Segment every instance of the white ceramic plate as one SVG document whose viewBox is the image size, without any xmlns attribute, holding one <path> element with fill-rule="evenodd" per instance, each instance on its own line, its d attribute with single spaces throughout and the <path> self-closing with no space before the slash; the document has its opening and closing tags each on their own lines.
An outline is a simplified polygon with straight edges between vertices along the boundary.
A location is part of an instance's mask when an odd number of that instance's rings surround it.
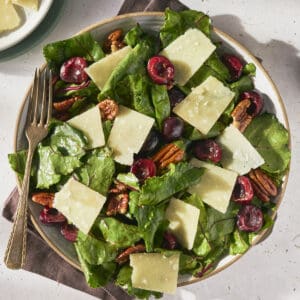
<svg viewBox="0 0 300 300">
<path fill-rule="evenodd" d="M 21 25 L 17 29 L 1 33 L 0 34 L 0 52 L 15 45 L 21 41 L 31 33 L 41 22 L 45 17 L 51 6 L 54 0 L 39 0 L 39 7 L 38 11 L 22 8 L 20 6 L 14 5 L 21 19 Z"/>
<path fill-rule="evenodd" d="M 270 77 L 256 58 L 245 48 L 229 36 L 214 27 L 213 36 L 214 41 L 222 41 L 222 48 L 227 50 L 232 53 L 236 53 L 245 59 L 245 61 L 254 63 L 257 69 L 256 76 L 254 80 L 255 86 L 258 90 L 264 94 L 266 110 L 275 114 L 281 123 L 289 130 L 288 120 L 283 102 L 276 87 Z M 113 18 L 93 25 L 85 29 L 80 32 L 90 31 L 95 38 L 101 42 L 108 33 L 118 28 L 123 28 L 125 32 L 130 29 L 138 22 L 144 29 L 151 31 L 158 31 L 163 22 L 164 18 L 162 13 L 134 13 Z M 36 228 L 49 245 L 62 257 L 73 266 L 80 269 L 80 266 L 73 245 L 64 239 L 55 226 L 45 226 L 38 221 L 41 206 L 31 201 L 29 202 L 32 220 Z M 15 140 L 15 151 L 26 148 L 26 141 L 24 133 L 24 126 L 26 117 L 28 93 L 26 94 L 17 122 Z M 228 256 L 222 260 L 214 271 L 201 278 L 192 278 L 189 276 L 180 276 L 178 284 L 183 285 L 204 279 L 219 272 L 227 267 L 237 260 L 242 255 Z M 286 176 L 279 195 L 277 196 L 276 205 L 278 209 L 284 193 L 288 176 Z M 268 234 L 264 231 L 256 238 L 253 244 L 257 243 Z M 276 213 L 275 211 L 272 218 L 275 218 Z"/>
</svg>

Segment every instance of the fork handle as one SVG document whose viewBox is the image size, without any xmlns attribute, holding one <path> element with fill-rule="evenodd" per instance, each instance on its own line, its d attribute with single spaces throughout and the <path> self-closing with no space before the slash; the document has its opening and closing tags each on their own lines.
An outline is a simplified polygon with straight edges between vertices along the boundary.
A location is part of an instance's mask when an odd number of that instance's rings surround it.
<svg viewBox="0 0 300 300">
<path fill-rule="evenodd" d="M 28 156 L 27 157 L 25 171 L 20 195 L 12 231 L 9 239 L 5 254 L 4 261 L 7 267 L 11 269 L 19 269 L 23 267 L 25 263 L 26 253 L 27 226 L 28 199 L 29 186 L 31 169 L 31 165 L 33 157 L 35 147 L 29 142 Z"/>
</svg>

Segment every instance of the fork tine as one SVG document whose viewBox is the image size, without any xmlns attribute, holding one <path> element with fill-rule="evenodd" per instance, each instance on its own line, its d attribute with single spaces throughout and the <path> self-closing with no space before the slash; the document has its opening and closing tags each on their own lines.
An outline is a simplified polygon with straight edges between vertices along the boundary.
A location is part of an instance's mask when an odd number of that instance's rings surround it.
<svg viewBox="0 0 300 300">
<path fill-rule="evenodd" d="M 40 96 L 40 87 L 39 89 L 40 81 L 40 73 L 39 69 L 37 69 L 36 76 L 37 79 L 36 80 L 34 83 L 34 87 L 35 93 L 33 99 L 32 98 L 33 104 L 33 111 L 32 124 L 37 125 L 37 121 L 38 107 L 38 100 Z"/>
<path fill-rule="evenodd" d="M 49 80 L 48 93 L 48 105 L 47 116 L 46 125 L 47 127 L 49 123 L 52 115 L 52 109 L 53 93 L 52 76 L 52 70 L 50 70 L 49 73 L 49 77 L 48 82 Z"/>
<path fill-rule="evenodd" d="M 47 93 L 46 89 L 47 89 L 46 83 L 47 79 L 47 69 L 45 69 L 43 78 L 42 91 L 42 102 L 40 116 L 39 124 L 40 126 L 44 126 L 45 116 L 45 110 L 47 98 Z"/>
<path fill-rule="evenodd" d="M 35 69 L 34 80 L 33 85 L 32 85 L 30 94 L 28 102 L 28 106 L 26 122 L 26 126 L 27 126 L 31 123 L 33 118 L 34 102 L 36 92 L 36 88 L 38 83 L 37 78 L 37 69 Z"/>
</svg>

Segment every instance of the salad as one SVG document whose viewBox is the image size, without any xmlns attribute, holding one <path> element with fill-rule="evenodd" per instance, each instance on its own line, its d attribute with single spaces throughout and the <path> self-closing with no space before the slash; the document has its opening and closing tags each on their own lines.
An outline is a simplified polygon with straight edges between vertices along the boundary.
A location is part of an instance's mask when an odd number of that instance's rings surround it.
<svg viewBox="0 0 300 300">
<path fill-rule="evenodd" d="M 40 221 L 49 226 L 56 225 L 66 239 L 74 245 L 83 272 L 90 287 L 97 288 L 113 281 L 137 298 L 161 297 L 163 292 L 175 293 L 179 274 L 189 274 L 200 278 L 212 271 L 225 256 L 245 253 L 258 234 L 273 224 L 271 217 L 279 191 L 290 162 L 289 137 L 288 132 L 272 113 L 265 111 L 263 95 L 254 88 L 255 65 L 231 53 L 224 53 L 220 44 L 211 40 L 211 19 L 201 12 L 190 10 L 178 12 L 166 9 L 164 22 L 158 33 L 149 33 L 138 24 L 125 33 L 122 29 L 113 30 L 101 44 L 88 33 L 46 45 L 43 51 L 48 65 L 56 75 L 53 84 L 54 94 L 53 115 L 48 135 L 38 146 L 34 156 L 31 174 L 31 199 L 41 205 Z M 27 152 L 23 150 L 9 155 L 10 165 L 22 180 Z"/>
</svg>

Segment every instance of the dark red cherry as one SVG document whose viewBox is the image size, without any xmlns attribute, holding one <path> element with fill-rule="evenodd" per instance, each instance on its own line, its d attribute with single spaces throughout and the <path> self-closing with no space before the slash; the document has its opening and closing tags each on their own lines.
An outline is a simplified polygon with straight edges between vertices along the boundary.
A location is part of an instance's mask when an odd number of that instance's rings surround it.
<svg viewBox="0 0 300 300">
<path fill-rule="evenodd" d="M 167 231 L 166 231 L 163 236 L 163 248 L 167 249 L 172 250 L 176 248 L 177 248 L 177 242 L 176 238 L 171 232 Z"/>
<path fill-rule="evenodd" d="M 263 214 L 260 208 L 250 204 L 241 207 L 238 213 L 237 218 L 237 226 L 240 231 L 251 232 L 255 232 L 259 231 L 262 227 L 263 223 Z"/>
<path fill-rule="evenodd" d="M 172 63 L 165 57 L 160 55 L 157 55 L 150 58 L 147 65 L 147 69 L 148 73 L 151 78 L 156 84 L 165 85 L 171 86 L 173 84 L 174 76 L 174 67 Z"/>
<path fill-rule="evenodd" d="M 61 223 L 66 221 L 66 219 L 64 215 L 60 213 L 57 209 L 53 208 L 50 208 L 46 206 L 41 210 L 39 218 L 42 223 L 44 224 Z"/>
<path fill-rule="evenodd" d="M 233 201 L 234 201 L 240 204 L 248 204 L 250 203 L 252 199 L 254 194 L 251 182 L 249 178 L 245 176 L 238 176 L 233 192 L 232 197 Z"/>
<path fill-rule="evenodd" d="M 62 64 L 60 71 L 60 77 L 63 81 L 73 83 L 79 84 L 87 80 L 88 76 L 84 69 L 87 67 L 87 63 L 85 59 L 81 57 L 73 57 Z"/>
<path fill-rule="evenodd" d="M 222 149 L 221 147 L 215 140 L 211 139 L 207 139 L 205 140 L 201 140 L 196 142 L 194 146 L 194 154 L 198 159 L 206 161 L 208 160 L 214 163 L 219 163 L 222 157 Z"/>
<path fill-rule="evenodd" d="M 139 181 L 143 183 L 147 178 L 152 177 L 156 175 L 156 168 L 155 164 L 151 159 L 141 158 L 137 160 L 136 160 L 131 167 L 131 171 L 139 180 Z"/>
<path fill-rule="evenodd" d="M 153 152 L 157 147 L 159 143 L 160 139 L 160 134 L 155 130 L 151 130 L 144 143 L 140 151 L 140 153 L 143 153 L 148 154 Z"/>
<path fill-rule="evenodd" d="M 172 108 L 173 108 L 179 103 L 186 97 L 184 93 L 179 90 L 178 88 L 174 87 L 172 89 L 168 90 L 168 94 L 171 107 Z"/>
<path fill-rule="evenodd" d="M 242 93 L 240 97 L 241 100 L 248 99 L 252 102 L 247 110 L 247 112 L 250 116 L 254 117 L 258 115 L 259 115 L 262 110 L 264 105 L 264 101 L 261 95 L 255 91 L 249 91 Z"/>
<path fill-rule="evenodd" d="M 78 229 L 72 224 L 64 223 L 61 228 L 61 233 L 65 238 L 66 239 L 71 242 L 75 242 L 77 239 L 78 233 Z"/>
<path fill-rule="evenodd" d="M 183 120 L 177 117 L 169 117 L 165 119 L 163 123 L 163 127 L 162 132 L 163 136 L 167 142 L 170 142 L 178 139 L 182 136 L 184 128 L 184 124 Z"/>
<path fill-rule="evenodd" d="M 223 57 L 223 61 L 228 68 L 231 74 L 233 82 L 239 79 L 241 77 L 244 65 L 240 58 L 237 57 L 237 56 L 230 54 L 225 54 Z"/>
</svg>

